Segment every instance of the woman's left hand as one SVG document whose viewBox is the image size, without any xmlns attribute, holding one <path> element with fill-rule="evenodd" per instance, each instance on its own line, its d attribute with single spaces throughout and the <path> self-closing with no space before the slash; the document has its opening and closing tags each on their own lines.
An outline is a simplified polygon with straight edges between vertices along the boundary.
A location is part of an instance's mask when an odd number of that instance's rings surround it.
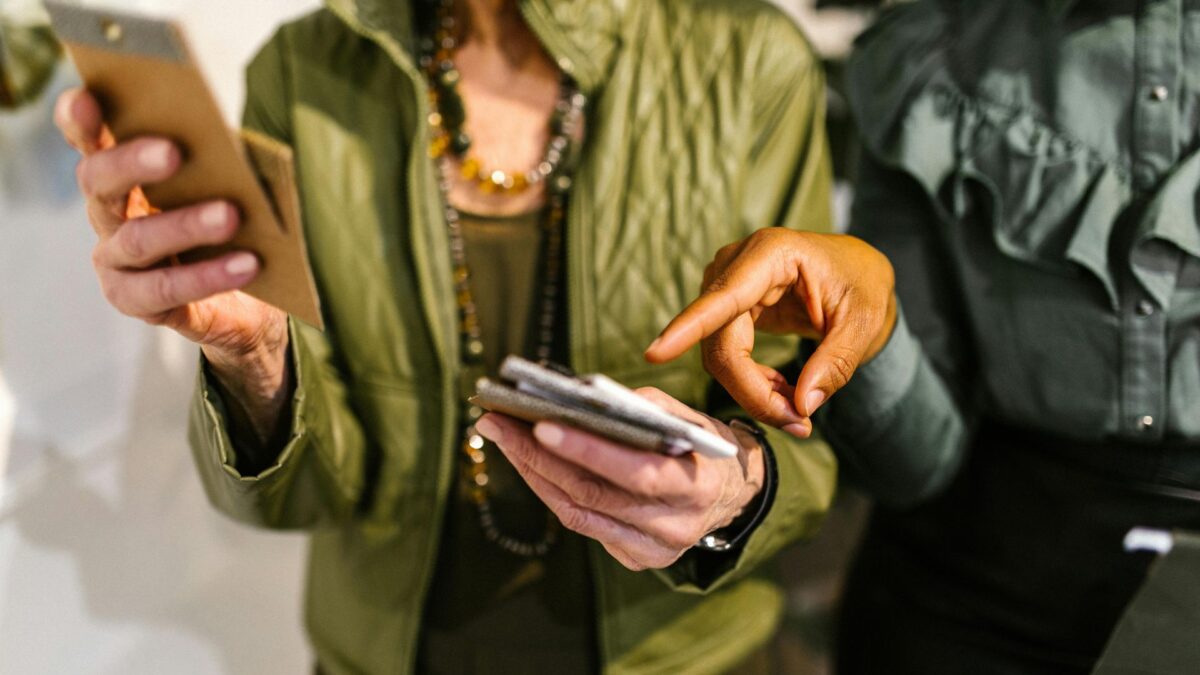
<svg viewBox="0 0 1200 675">
<path fill-rule="evenodd" d="M 500 448 L 525 481 L 567 528 L 600 542 L 610 554 L 630 570 L 668 567 L 705 535 L 732 522 L 763 488 L 765 470 L 762 447 L 754 436 L 695 411 L 655 388 L 642 388 L 637 392 L 669 411 L 693 421 L 739 446 L 737 458 L 715 459 L 692 453 L 674 457 L 626 447 L 591 434 L 554 423 L 542 422 L 533 427 L 504 415 L 489 413 L 476 423 L 476 429 Z"/>
</svg>

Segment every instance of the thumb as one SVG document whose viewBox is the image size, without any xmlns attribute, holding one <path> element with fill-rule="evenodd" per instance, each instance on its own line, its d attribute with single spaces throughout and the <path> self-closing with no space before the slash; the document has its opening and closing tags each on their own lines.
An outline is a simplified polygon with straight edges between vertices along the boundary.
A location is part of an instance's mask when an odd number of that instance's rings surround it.
<svg viewBox="0 0 1200 675">
<path fill-rule="evenodd" d="M 795 403 L 798 410 L 808 418 L 837 391 L 847 384 L 863 359 L 870 343 L 867 332 L 849 322 L 842 321 L 831 327 L 803 368 L 797 382 Z"/>
</svg>

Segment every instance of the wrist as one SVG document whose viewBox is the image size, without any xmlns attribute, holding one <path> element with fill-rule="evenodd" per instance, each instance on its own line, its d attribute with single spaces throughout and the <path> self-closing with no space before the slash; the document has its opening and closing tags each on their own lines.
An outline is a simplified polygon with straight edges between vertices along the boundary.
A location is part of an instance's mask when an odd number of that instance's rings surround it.
<svg viewBox="0 0 1200 675">
<path fill-rule="evenodd" d="M 740 511 L 729 524 L 706 535 L 695 545 L 697 549 L 714 552 L 726 552 L 741 547 L 766 517 L 773 504 L 777 479 L 777 470 L 772 450 L 761 428 L 752 420 L 736 418 L 729 422 L 729 426 L 739 438 L 739 443 L 748 437 L 758 448 L 745 453 L 748 461 L 744 466 L 747 473 L 747 488 L 744 492 L 745 501 Z M 759 472 L 754 479 L 754 471 Z"/>
<path fill-rule="evenodd" d="M 281 315 L 280 320 L 269 320 L 261 332 L 246 344 L 231 346 L 216 344 L 201 344 L 201 349 L 209 367 L 209 371 L 225 389 L 239 397 L 254 400 L 271 400 L 277 398 L 282 390 L 287 388 L 290 365 L 288 359 L 289 337 L 286 317 Z"/>
<path fill-rule="evenodd" d="M 766 465 L 762 440 L 756 429 L 752 430 L 739 419 L 731 420 L 730 427 L 736 437 L 739 448 L 739 462 L 741 463 L 745 482 L 735 505 L 738 509 L 734 514 L 734 519 L 740 516 L 762 491 L 765 481 Z"/>
<path fill-rule="evenodd" d="M 254 434 L 264 443 L 274 436 L 280 419 L 292 395 L 294 377 L 289 356 L 289 343 L 285 326 L 282 338 L 268 341 L 259 341 L 251 348 L 230 351 L 207 345 L 201 347 L 206 363 L 206 370 L 229 401 L 239 411 L 238 417 L 253 430 Z"/>
</svg>

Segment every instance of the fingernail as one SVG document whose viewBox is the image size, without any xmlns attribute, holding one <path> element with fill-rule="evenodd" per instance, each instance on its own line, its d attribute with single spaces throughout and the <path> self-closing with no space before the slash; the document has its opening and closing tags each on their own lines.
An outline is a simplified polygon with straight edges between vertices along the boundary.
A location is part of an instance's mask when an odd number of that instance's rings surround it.
<svg viewBox="0 0 1200 675">
<path fill-rule="evenodd" d="M 228 210 L 225 204 L 220 202 L 216 202 L 203 207 L 200 213 L 199 218 L 201 225 L 211 229 L 217 229 L 221 228 L 226 224 Z"/>
<path fill-rule="evenodd" d="M 654 350 L 661 343 L 662 339 L 661 337 L 658 337 L 650 344 L 646 350 L 646 352 L 650 352 Z"/>
<path fill-rule="evenodd" d="M 806 415 L 810 416 L 821 406 L 824 401 L 826 396 L 824 392 L 818 389 L 809 392 L 805 397 L 806 411 Z"/>
<path fill-rule="evenodd" d="M 799 438 L 807 438 L 810 434 L 810 430 L 808 426 L 800 423 L 792 423 L 782 427 L 783 431 Z"/>
<path fill-rule="evenodd" d="M 171 146 L 164 142 L 157 142 L 148 144 L 139 151 L 137 156 L 139 162 L 143 168 L 154 171 L 158 171 L 165 170 L 169 165 L 170 160 Z"/>
<path fill-rule="evenodd" d="M 258 267 L 258 263 L 257 259 L 252 253 L 242 252 L 234 255 L 225 263 L 225 271 L 232 276 L 243 276 L 255 271 Z"/>
<path fill-rule="evenodd" d="M 550 423 L 543 422 L 536 425 L 534 429 L 534 434 L 538 441 L 543 445 L 550 448 L 558 448 L 562 443 L 564 436 L 564 432 L 562 428 L 557 425 Z"/>
<path fill-rule="evenodd" d="M 477 421 L 474 426 L 477 432 L 490 440 L 496 441 L 500 435 L 500 428 L 493 420 L 486 416 L 484 416 Z"/>
</svg>

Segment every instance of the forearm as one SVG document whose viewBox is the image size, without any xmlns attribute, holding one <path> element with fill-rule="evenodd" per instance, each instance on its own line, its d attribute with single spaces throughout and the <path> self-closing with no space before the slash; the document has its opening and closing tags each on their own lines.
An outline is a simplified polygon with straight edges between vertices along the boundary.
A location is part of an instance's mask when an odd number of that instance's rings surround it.
<svg viewBox="0 0 1200 675">
<path fill-rule="evenodd" d="M 330 350 L 326 337 L 313 328 L 292 323 L 286 355 L 289 377 L 294 383 L 278 417 L 280 433 L 270 446 L 260 446 L 244 428 L 239 428 L 230 401 L 206 362 L 199 374 L 189 422 L 189 438 L 208 497 L 220 510 L 241 521 L 274 528 L 306 527 L 351 516 L 360 503 L 364 477 L 366 441 L 357 416 L 348 403 L 348 390 L 329 362 Z"/>
</svg>

